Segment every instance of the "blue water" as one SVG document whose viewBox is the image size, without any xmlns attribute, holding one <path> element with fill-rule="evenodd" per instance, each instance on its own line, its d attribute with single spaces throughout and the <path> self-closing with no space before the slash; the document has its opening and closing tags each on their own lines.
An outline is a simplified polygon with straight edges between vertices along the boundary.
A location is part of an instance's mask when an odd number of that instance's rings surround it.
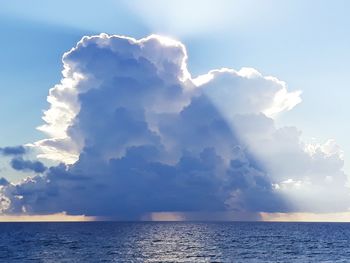
<svg viewBox="0 0 350 263">
<path fill-rule="evenodd" d="M 350 262 L 350 224 L 326 223 L 214 223 L 153 222 L 131 223 L 109 222 L 88 222 L 84 223 L 0 223 L 0 262 Z"/>
</svg>

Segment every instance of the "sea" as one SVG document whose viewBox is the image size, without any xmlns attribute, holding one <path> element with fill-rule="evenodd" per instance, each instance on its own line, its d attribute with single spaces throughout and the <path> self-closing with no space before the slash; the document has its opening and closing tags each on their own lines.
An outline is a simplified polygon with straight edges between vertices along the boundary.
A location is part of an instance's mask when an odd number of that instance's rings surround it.
<svg viewBox="0 0 350 263">
<path fill-rule="evenodd" d="M 350 224 L 344 223 L 288 223 L 266 222 L 69 222 L 47 222 L 43 223 L 0 223 L 0 262 L 126 262 L 350 262 Z"/>
</svg>

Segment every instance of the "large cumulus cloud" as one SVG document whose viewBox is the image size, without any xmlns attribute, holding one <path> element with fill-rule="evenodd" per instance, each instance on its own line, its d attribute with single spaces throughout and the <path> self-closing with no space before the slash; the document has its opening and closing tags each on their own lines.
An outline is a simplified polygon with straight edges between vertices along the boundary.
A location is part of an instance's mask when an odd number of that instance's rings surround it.
<svg viewBox="0 0 350 263">
<path fill-rule="evenodd" d="M 280 113 L 291 109 L 301 101 L 299 92 L 289 92 L 285 83 L 273 77 L 264 76 L 254 69 L 247 68 L 237 71 L 230 69 L 215 70 L 193 79 L 186 67 L 187 56 L 185 47 L 179 42 L 155 35 L 139 40 L 126 37 L 102 35 L 85 37 L 70 51 L 63 55 L 64 70 L 61 83 L 52 88 L 48 97 L 50 105 L 43 118 L 46 123 L 39 128 L 48 135 L 48 139 L 34 143 L 43 153 L 38 157 L 57 160 L 63 163 L 46 170 L 42 167 L 44 174 L 29 178 L 18 184 L 6 184 L 1 187 L 1 212 L 8 213 L 47 214 L 65 211 L 70 214 L 83 214 L 97 216 L 111 216 L 123 219 L 136 219 L 147 213 L 172 211 L 189 212 L 215 212 L 219 211 L 256 212 L 283 212 L 305 210 L 315 206 L 319 210 L 341 210 L 346 208 L 346 201 L 335 207 L 331 202 L 321 206 L 317 197 L 329 189 L 338 193 L 335 199 L 348 200 L 345 175 L 342 171 L 343 163 L 340 150 L 331 142 L 325 145 L 308 145 L 301 142 L 299 131 L 292 127 L 276 128 L 273 118 Z M 297 205 L 315 193 L 312 205 Z M 303 187 L 302 201 L 299 193 Z"/>
</svg>

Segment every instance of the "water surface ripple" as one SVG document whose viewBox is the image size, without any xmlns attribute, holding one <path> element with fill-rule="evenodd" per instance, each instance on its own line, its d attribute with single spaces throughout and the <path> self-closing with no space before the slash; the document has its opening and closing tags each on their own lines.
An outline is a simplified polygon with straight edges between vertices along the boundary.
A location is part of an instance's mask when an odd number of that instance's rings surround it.
<svg viewBox="0 0 350 263">
<path fill-rule="evenodd" d="M 170 222 L 90 222 L 78 223 L 0 223 L 0 262 L 124 262 L 350 262 L 350 224 L 334 223 L 270 223 L 232 222 L 228 223 Z"/>
</svg>

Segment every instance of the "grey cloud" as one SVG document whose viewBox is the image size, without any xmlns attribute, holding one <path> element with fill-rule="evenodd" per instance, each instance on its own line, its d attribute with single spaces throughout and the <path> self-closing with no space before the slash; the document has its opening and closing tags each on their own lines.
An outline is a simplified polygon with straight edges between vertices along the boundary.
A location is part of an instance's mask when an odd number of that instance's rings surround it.
<svg viewBox="0 0 350 263">
<path fill-rule="evenodd" d="M 24 160 L 24 159 L 20 157 L 16 157 L 11 160 L 11 167 L 16 170 L 19 171 L 29 172 L 42 173 L 47 169 L 43 163 L 39 161 Z"/>
<path fill-rule="evenodd" d="M 6 156 L 17 155 L 22 155 L 26 153 L 26 149 L 22 146 L 16 146 L 10 147 L 11 146 L 7 147 L 0 148 L 0 153 L 1 153 Z"/>
<path fill-rule="evenodd" d="M 0 177 L 0 186 L 7 186 L 9 183 L 6 178 L 2 177 Z"/>
</svg>

